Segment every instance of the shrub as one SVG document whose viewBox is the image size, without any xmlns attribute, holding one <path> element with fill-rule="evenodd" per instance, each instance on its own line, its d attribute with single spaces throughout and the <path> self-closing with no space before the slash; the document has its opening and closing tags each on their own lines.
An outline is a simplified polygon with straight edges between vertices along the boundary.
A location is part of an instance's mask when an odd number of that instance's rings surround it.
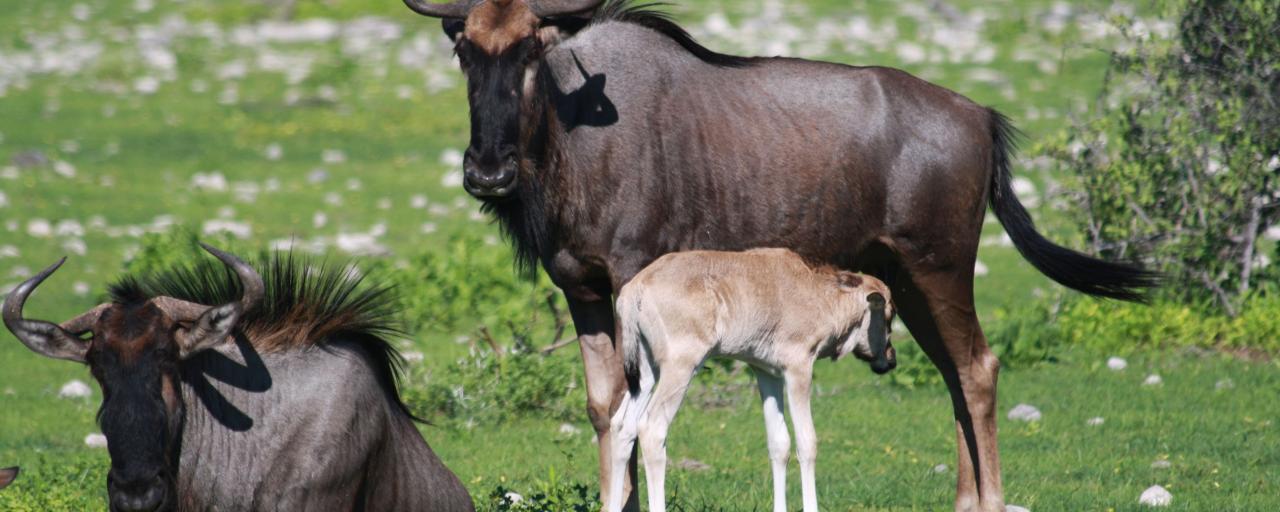
<svg viewBox="0 0 1280 512">
<path fill-rule="evenodd" d="M 405 382 L 404 397 L 411 409 L 431 420 L 455 420 L 467 422 L 494 423 L 517 417 L 535 417 L 566 420 L 580 416 L 586 397 L 578 384 L 581 380 L 581 365 L 576 358 L 565 355 L 545 356 L 536 352 L 516 351 L 500 357 L 487 350 L 461 359 L 439 371 L 419 370 L 409 375 Z"/>
<path fill-rule="evenodd" d="M 1280 278 L 1280 268 L 1269 266 L 1261 234 L 1280 219 L 1280 75 L 1280 3 L 1267 0 L 1169 0 L 1163 4 L 1180 17 L 1178 39 L 1168 42 L 1122 27 L 1133 48 L 1113 54 L 1107 83 L 1094 117 L 1038 148 L 1056 159 L 1072 174 L 1067 186 L 1083 208 L 1073 208 L 1076 222 L 1087 233 L 1094 251 L 1111 258 L 1142 259 L 1160 266 L 1170 278 L 1163 295 L 1192 304 L 1204 304 L 1210 298 L 1230 316 L 1237 315 L 1246 297 L 1257 291 L 1257 284 Z"/>
</svg>

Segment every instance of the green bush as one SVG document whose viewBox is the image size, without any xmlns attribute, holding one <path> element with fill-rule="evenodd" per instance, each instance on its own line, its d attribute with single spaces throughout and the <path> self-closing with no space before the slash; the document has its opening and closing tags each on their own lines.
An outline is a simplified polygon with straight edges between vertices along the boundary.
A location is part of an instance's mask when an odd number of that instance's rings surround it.
<svg viewBox="0 0 1280 512">
<path fill-rule="evenodd" d="M 1084 346 L 1100 352 L 1122 354 L 1154 349 L 1190 347 L 1227 351 L 1259 352 L 1268 356 L 1280 353 L 1280 297 L 1259 295 L 1245 301 L 1235 317 L 1228 316 L 1205 304 L 1188 304 L 1172 301 L 1162 301 L 1149 305 L 1144 305 L 1080 298 L 1064 304 L 1050 332 L 1059 339 L 1058 343 Z"/>
<path fill-rule="evenodd" d="M 1131 30 L 1127 19 L 1119 24 L 1131 41 L 1131 49 L 1113 53 L 1108 81 L 1093 117 L 1040 146 L 1037 151 L 1056 158 L 1071 175 L 1066 186 L 1079 208 L 1072 208 L 1076 224 L 1088 235 L 1093 251 L 1111 258 L 1145 260 L 1163 269 L 1169 278 L 1162 295 L 1191 304 L 1205 304 L 1208 298 L 1233 317 L 1259 285 L 1280 278 L 1280 267 L 1267 265 L 1267 247 L 1261 234 L 1280 221 L 1280 101 L 1280 3 L 1270 0 L 1170 0 L 1162 3 L 1180 19 L 1178 39 L 1169 41 Z M 1280 259 L 1272 243 L 1273 259 Z"/>
<path fill-rule="evenodd" d="M 586 398 L 578 383 L 581 382 L 581 365 L 576 355 L 558 354 L 547 356 L 535 352 L 516 351 L 500 357 L 488 350 L 463 358 L 440 370 L 420 370 L 409 375 L 404 384 L 404 397 L 411 409 L 430 420 L 494 423 L 517 417 L 535 417 L 566 420 L 580 417 Z"/>
</svg>

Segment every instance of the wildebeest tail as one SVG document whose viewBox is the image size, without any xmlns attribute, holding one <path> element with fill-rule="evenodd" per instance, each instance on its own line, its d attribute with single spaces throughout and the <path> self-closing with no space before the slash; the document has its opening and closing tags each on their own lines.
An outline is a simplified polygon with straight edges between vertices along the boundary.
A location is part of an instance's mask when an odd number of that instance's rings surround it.
<svg viewBox="0 0 1280 512">
<path fill-rule="evenodd" d="M 620 328 L 620 338 L 618 342 L 623 361 L 624 373 L 629 387 L 633 392 L 637 391 L 639 383 L 639 370 L 642 356 L 639 323 L 639 299 L 628 293 L 620 293 L 615 304 Z"/>
<path fill-rule="evenodd" d="M 1011 159 L 1016 149 L 1018 133 L 1005 116 L 991 109 L 991 134 L 993 141 L 993 181 L 991 185 L 990 206 L 1009 235 L 1018 251 L 1039 271 L 1064 286 L 1091 295 L 1130 301 L 1143 301 L 1147 290 L 1159 285 L 1159 275 L 1138 265 L 1105 261 L 1055 244 L 1037 232 L 1031 218 L 1012 190 Z"/>
</svg>

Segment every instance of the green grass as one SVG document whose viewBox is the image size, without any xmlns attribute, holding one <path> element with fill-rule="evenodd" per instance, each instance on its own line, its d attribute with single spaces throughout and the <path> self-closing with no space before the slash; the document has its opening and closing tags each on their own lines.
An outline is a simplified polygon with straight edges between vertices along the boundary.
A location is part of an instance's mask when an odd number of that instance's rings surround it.
<svg viewBox="0 0 1280 512">
<path fill-rule="evenodd" d="M 94 42 L 101 50 L 84 68 L 69 74 L 35 73 L 5 87 L 0 95 L 0 168 L 31 150 L 76 167 L 75 177 L 60 176 L 49 166 L 16 169 L 15 179 L 0 178 L 0 247 L 13 246 L 20 256 L 0 259 L 0 286 L 15 283 L 69 251 L 63 244 L 79 239 L 86 246 L 28 304 L 33 316 L 64 319 L 95 304 L 109 281 L 143 242 L 128 229 L 141 230 L 162 215 L 198 231 L 206 220 L 225 216 L 252 225 L 251 236 L 231 246 L 252 251 L 291 237 L 302 241 L 381 228 L 392 264 L 440 249 L 453 233 L 498 236 L 459 187 L 445 185 L 444 151 L 466 147 L 468 122 L 460 76 L 450 65 L 438 23 L 412 15 L 397 0 L 300 1 L 299 16 L 345 20 L 378 15 L 403 27 L 401 38 L 354 54 L 336 41 L 244 47 L 191 35 L 206 21 L 226 36 L 266 13 L 260 2 L 157 2 L 152 11 L 137 13 L 132 0 L 86 0 L 91 16 L 81 23 L 72 17 L 74 2 L 0 2 L 0 60 L 12 62 L 54 38 L 57 47 Z M 1142 488 L 1158 483 L 1172 489 L 1176 508 L 1272 509 L 1276 504 L 1274 365 L 1164 354 L 1150 356 L 1121 375 L 1097 368 L 1104 355 L 1072 351 L 1066 363 L 1007 371 L 1002 382 L 1001 416 L 1018 401 L 1038 405 L 1046 415 L 1039 425 L 1001 424 L 1006 488 L 1011 502 L 1045 510 L 1132 509 Z M 1074 24 L 1056 34 L 1040 28 L 1051 0 L 951 1 L 960 11 L 985 13 L 982 40 L 996 49 L 990 63 L 902 62 L 899 46 L 913 41 L 934 52 L 940 46 L 926 41 L 940 24 L 922 25 L 897 1 L 816 0 L 787 3 L 782 20 L 806 31 L 822 23 L 865 17 L 878 29 L 892 24 L 898 35 L 881 49 L 823 51 L 822 57 L 846 63 L 897 65 L 1009 113 L 1033 142 L 1061 128 L 1098 90 L 1112 39 L 1087 39 Z M 954 434 L 945 392 L 935 386 L 907 390 L 876 379 L 856 364 L 822 365 L 819 381 L 828 393 L 815 401 L 822 444 L 819 487 L 825 509 L 947 509 L 955 474 L 932 474 L 935 464 L 954 466 Z M 83 367 L 38 358 L 3 331 L 0 335 L 0 467 L 19 463 L 25 470 L 17 485 L 0 494 L 0 510 L 78 510 L 102 508 L 107 455 L 83 445 L 100 396 L 81 402 L 57 399 L 58 388 L 72 378 L 91 381 Z M 595 452 L 583 414 L 576 423 L 584 433 L 562 436 L 559 421 L 520 419 L 500 425 L 423 427 L 428 439 L 480 499 L 500 484 L 523 492 L 550 478 L 594 485 Z M 669 487 L 690 508 L 764 509 L 769 499 L 762 426 L 753 391 L 741 391 L 735 406 L 682 414 L 672 434 L 672 460 L 697 459 L 713 467 L 704 473 L 673 470 Z M 992 271 L 977 282 L 978 309 L 983 318 L 1053 286 L 1008 247 L 984 246 L 979 257 Z M 150 95 L 133 92 L 136 79 L 153 74 L 141 62 L 134 37 L 177 16 L 193 24 L 171 36 L 177 76 Z M 469 327 L 447 333 L 429 330 L 417 335 L 410 348 L 427 354 L 423 375 L 448 364 L 467 351 L 455 338 L 475 332 Z M 699 1 L 672 9 L 693 28 L 720 10 L 737 26 L 761 14 L 760 2 Z M 263 49 L 312 60 L 311 73 L 297 84 L 254 67 Z M 195 190 L 192 176 L 212 172 L 264 190 L 249 202 L 230 191 Z M 72 219 L 86 228 L 83 236 L 32 236 L 28 225 Z M 425 70 L 401 65 L 400 54 L 420 35 L 431 48 Z M 1057 240 L 1072 241 L 1080 234 L 1053 228 L 1061 213 L 1042 208 L 1037 213 Z M 221 80 L 218 72 L 239 59 L 251 69 L 242 79 Z M 1143 366 L 1166 376 L 1164 388 L 1142 389 Z M 1021 173 L 1044 190 L 1052 176 L 1024 164 Z M 239 100 L 226 106 L 218 101 L 226 83 L 234 83 Z M 1148 464 L 1160 456 L 1173 460 L 1172 470 L 1152 471 Z M 345 162 L 325 163 L 321 154 L 334 149 L 344 152 Z M 1076 2 L 1080 11 L 1107 9 L 1109 2 Z M 712 47 L 733 52 L 735 42 L 706 38 Z M 279 161 L 263 157 L 271 143 L 284 149 Z M 1231 391 L 1213 391 L 1224 377 L 1236 381 Z M 1085 418 L 1107 417 L 1102 427 L 1084 427 Z M 410 207 L 419 194 L 429 199 L 428 208 Z M 1016 58 L 1022 53 L 1042 56 L 1043 63 Z M 328 175 L 322 182 L 308 179 L 319 168 Z M 1000 235 L 999 227 L 989 224 L 985 238 Z M 74 293 L 75 283 L 87 284 L 89 293 Z M 577 358 L 570 347 L 554 357 Z"/>
</svg>

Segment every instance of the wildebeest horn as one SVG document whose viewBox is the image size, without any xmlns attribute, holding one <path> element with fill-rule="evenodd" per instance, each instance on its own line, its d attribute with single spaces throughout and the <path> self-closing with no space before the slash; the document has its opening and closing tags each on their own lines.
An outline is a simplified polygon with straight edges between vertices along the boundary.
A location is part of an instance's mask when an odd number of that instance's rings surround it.
<svg viewBox="0 0 1280 512">
<path fill-rule="evenodd" d="M 560 15 L 564 15 L 579 14 L 594 9 L 604 2 L 601 0 L 529 0 L 529 6 L 536 16 L 542 18 Z"/>
<path fill-rule="evenodd" d="M 243 311 L 247 312 L 257 306 L 264 296 L 265 292 L 265 285 L 261 276 L 249 265 L 235 256 L 203 243 L 200 246 L 219 259 L 236 273 L 240 281 L 243 291 L 239 303 Z"/>
<path fill-rule="evenodd" d="M 222 343 L 230 335 L 245 312 L 257 307 L 265 295 L 265 285 L 261 276 L 248 264 L 236 257 L 201 242 L 201 247 L 219 259 L 236 273 L 241 284 L 242 295 L 237 301 L 213 307 L 199 305 L 167 297 L 157 298 L 153 303 L 165 310 L 173 319 L 181 321 L 193 321 L 194 325 L 188 330 L 179 332 L 177 340 L 184 358 Z"/>
<path fill-rule="evenodd" d="M 460 0 L 444 4 L 433 3 L 426 0 L 404 0 L 405 5 L 414 11 L 422 15 L 437 18 L 465 18 L 470 10 L 475 4 L 479 3 L 478 0 Z"/>
<path fill-rule="evenodd" d="M 65 257 L 15 288 L 6 298 L 3 304 L 3 321 L 6 327 L 25 345 L 34 352 L 52 358 L 84 362 L 88 349 L 88 343 L 75 336 L 62 327 L 47 321 L 23 319 L 23 307 L 31 292 L 60 267 L 66 261 Z M 96 318 L 87 318 L 87 314 L 72 321 L 78 326 L 91 325 Z M 89 314 L 101 313 L 101 307 L 91 310 Z"/>
<path fill-rule="evenodd" d="M 882 374 L 892 369 L 894 365 L 889 360 L 887 356 L 887 332 L 884 313 L 886 304 L 884 296 L 878 293 L 873 293 L 868 296 L 869 318 L 868 339 L 872 356 L 871 367 L 874 372 Z"/>
</svg>

